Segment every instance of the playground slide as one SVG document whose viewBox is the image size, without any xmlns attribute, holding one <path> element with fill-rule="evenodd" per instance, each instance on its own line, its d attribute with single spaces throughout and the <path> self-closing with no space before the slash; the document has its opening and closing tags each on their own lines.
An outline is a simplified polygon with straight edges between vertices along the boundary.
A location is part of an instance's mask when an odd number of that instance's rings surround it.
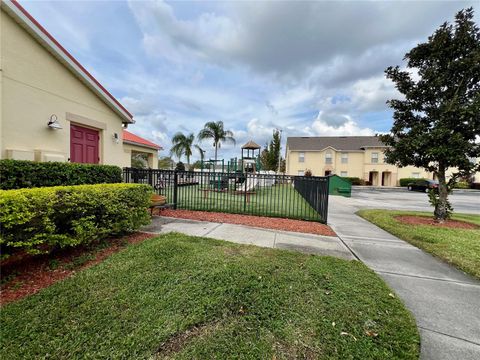
<svg viewBox="0 0 480 360">
<path fill-rule="evenodd" d="M 249 192 L 254 190 L 257 184 L 257 178 L 255 177 L 247 177 L 247 184 L 239 184 L 237 187 L 236 191 L 244 191 Z"/>
</svg>

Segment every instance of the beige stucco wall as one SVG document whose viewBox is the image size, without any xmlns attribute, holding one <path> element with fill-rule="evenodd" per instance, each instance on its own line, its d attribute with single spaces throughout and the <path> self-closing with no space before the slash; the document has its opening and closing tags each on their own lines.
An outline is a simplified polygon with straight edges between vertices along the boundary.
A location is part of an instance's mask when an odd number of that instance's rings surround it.
<svg viewBox="0 0 480 360">
<path fill-rule="evenodd" d="M 336 174 L 340 176 L 343 172 L 347 172 L 347 177 L 358 177 L 367 181 L 370 179 L 370 172 L 372 172 L 373 179 L 373 185 L 381 186 L 382 182 L 382 176 L 385 176 L 385 186 L 395 186 L 399 185 L 399 179 L 415 177 L 433 179 L 433 174 L 422 169 L 411 166 L 400 168 L 384 162 L 384 148 L 367 148 L 363 151 L 359 152 L 345 152 L 337 151 L 331 148 L 321 151 L 291 151 L 287 145 L 286 154 L 286 171 L 288 175 L 298 175 L 299 171 L 311 170 L 313 176 L 323 176 L 326 170 L 330 170 L 332 174 Z M 332 165 L 325 164 L 325 152 L 329 150 L 332 154 Z M 341 162 L 342 153 L 348 153 L 348 162 L 345 164 Z M 378 163 L 372 163 L 372 153 L 378 153 Z M 480 172 L 474 174 L 475 182 L 480 182 Z M 299 162 L 299 154 L 302 152 L 305 154 L 303 163 Z M 447 178 L 456 170 L 452 168 L 447 170 Z"/>
<path fill-rule="evenodd" d="M 10 17 L 2 10 L 0 19 L 1 41 L 1 82 L 0 99 L 1 103 L 0 128 L 0 158 L 23 156 L 25 159 L 32 156 L 37 160 L 48 160 L 67 161 L 70 156 L 70 124 L 73 120 L 80 125 L 98 129 L 100 136 L 100 163 L 122 166 L 124 162 L 124 154 L 122 141 L 115 141 L 113 136 L 116 132 L 121 140 L 122 133 L 122 120 L 110 108 L 80 81 Z M 56 115 L 63 129 L 53 130 L 47 127 L 47 122 L 52 114 Z"/>
<path fill-rule="evenodd" d="M 354 177 L 365 178 L 365 173 L 367 173 L 366 180 L 368 180 L 368 171 L 390 172 L 396 173 L 396 167 L 383 163 L 383 152 L 382 148 L 374 149 L 369 149 L 365 151 L 336 151 L 335 149 L 329 148 L 322 151 L 304 151 L 305 154 L 303 163 L 299 162 L 299 155 L 302 151 L 291 151 L 287 149 L 287 173 L 291 175 L 297 175 L 299 171 L 303 171 L 310 168 L 314 176 L 323 176 L 327 170 L 332 171 L 332 173 L 339 175 L 343 172 L 347 172 L 347 177 Z M 371 163 L 371 152 L 379 152 L 379 162 L 375 164 Z M 332 153 L 332 164 L 326 164 L 326 152 Z M 347 154 L 347 163 L 342 163 L 342 154 Z"/>
<path fill-rule="evenodd" d="M 124 150 L 123 155 L 123 167 L 131 167 L 131 160 L 132 152 L 143 153 L 148 155 L 148 167 L 154 169 L 158 169 L 158 151 L 156 150 L 141 146 L 138 146 L 130 144 L 124 144 L 123 147 Z"/>
<path fill-rule="evenodd" d="M 297 175 L 299 171 L 310 169 L 314 176 L 323 176 L 326 170 L 330 170 L 334 174 L 340 175 L 345 171 L 348 177 L 358 177 L 366 181 L 370 181 L 370 172 L 372 172 L 372 179 L 373 185 L 381 186 L 382 182 L 382 175 L 384 178 L 384 186 L 396 186 L 401 178 L 413 177 L 414 173 L 419 173 L 419 177 L 432 179 L 433 175 L 421 169 L 416 168 L 412 166 L 401 168 L 385 163 L 384 158 L 383 148 L 367 148 L 363 151 L 358 152 L 347 152 L 337 151 L 331 148 L 321 151 L 304 151 L 305 154 L 303 163 L 299 162 L 299 155 L 301 151 L 290 151 L 287 145 L 286 162 L 286 170 L 288 175 Z M 332 165 L 325 164 L 325 154 L 328 150 L 332 153 Z M 378 163 L 372 163 L 372 153 L 378 153 Z M 348 158 L 347 163 L 342 163 L 342 153 L 348 153 Z"/>
</svg>

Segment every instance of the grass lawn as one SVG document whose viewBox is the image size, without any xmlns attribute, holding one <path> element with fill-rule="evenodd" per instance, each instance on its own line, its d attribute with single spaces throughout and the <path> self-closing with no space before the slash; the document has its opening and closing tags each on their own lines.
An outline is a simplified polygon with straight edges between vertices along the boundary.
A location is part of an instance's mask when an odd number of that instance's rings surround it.
<svg viewBox="0 0 480 360">
<path fill-rule="evenodd" d="M 191 237 L 179 234 L 168 234 L 130 246 L 101 263 L 18 302 L 7 305 L 1 311 L 0 347 L 3 359 L 45 358 L 132 358 L 224 359 L 228 358 L 263 359 L 321 358 L 330 359 L 418 359 L 419 339 L 414 319 L 378 276 L 361 263 L 279 250 L 240 245 L 210 239 Z"/>
<path fill-rule="evenodd" d="M 205 187 L 197 186 L 186 186 L 178 188 L 178 208 L 180 209 L 213 211 L 217 212 L 240 213 L 266 216 L 295 218 L 309 220 L 320 220 L 320 216 L 291 185 L 277 185 L 257 188 L 255 194 L 249 195 L 249 202 L 245 202 L 245 198 L 243 194 L 235 194 L 231 192 L 217 192 L 211 191 L 206 194 L 201 189 Z"/>
<path fill-rule="evenodd" d="M 424 212 L 377 210 L 361 210 L 357 214 L 367 220 L 400 238 L 442 259 L 468 273 L 480 279 L 480 229 L 469 229 L 445 228 L 426 225 L 418 225 L 414 226 L 400 223 L 394 217 L 400 215 L 421 215 L 432 217 L 432 213 Z M 476 215 L 460 214 L 454 214 L 452 219 L 464 221 L 480 225 L 480 216 Z"/>
</svg>

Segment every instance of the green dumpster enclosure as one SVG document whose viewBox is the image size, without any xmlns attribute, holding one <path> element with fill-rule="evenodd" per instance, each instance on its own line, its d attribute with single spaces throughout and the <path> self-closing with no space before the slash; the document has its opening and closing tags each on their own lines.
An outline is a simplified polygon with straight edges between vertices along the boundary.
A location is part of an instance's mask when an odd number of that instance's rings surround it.
<svg viewBox="0 0 480 360">
<path fill-rule="evenodd" d="M 329 175 L 329 194 L 332 195 L 337 195 L 347 197 L 351 197 L 351 189 L 352 185 L 350 181 L 344 179 L 339 176 L 335 175 L 331 175 L 330 177 Z"/>
</svg>

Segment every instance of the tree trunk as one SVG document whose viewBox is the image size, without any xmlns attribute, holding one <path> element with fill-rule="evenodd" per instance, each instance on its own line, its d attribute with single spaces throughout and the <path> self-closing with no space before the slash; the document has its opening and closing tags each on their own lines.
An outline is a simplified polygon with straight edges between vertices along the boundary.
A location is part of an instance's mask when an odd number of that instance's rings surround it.
<svg viewBox="0 0 480 360">
<path fill-rule="evenodd" d="M 218 145 L 219 144 L 215 143 L 215 167 L 216 165 L 217 159 Z"/>
<path fill-rule="evenodd" d="M 448 192 L 445 173 L 445 169 L 443 166 L 439 166 L 438 175 L 438 180 L 439 184 L 438 188 L 439 194 L 438 202 L 436 204 L 434 212 L 434 218 L 439 222 L 444 222 L 447 218 L 448 214 L 448 210 L 447 203 Z"/>
</svg>

